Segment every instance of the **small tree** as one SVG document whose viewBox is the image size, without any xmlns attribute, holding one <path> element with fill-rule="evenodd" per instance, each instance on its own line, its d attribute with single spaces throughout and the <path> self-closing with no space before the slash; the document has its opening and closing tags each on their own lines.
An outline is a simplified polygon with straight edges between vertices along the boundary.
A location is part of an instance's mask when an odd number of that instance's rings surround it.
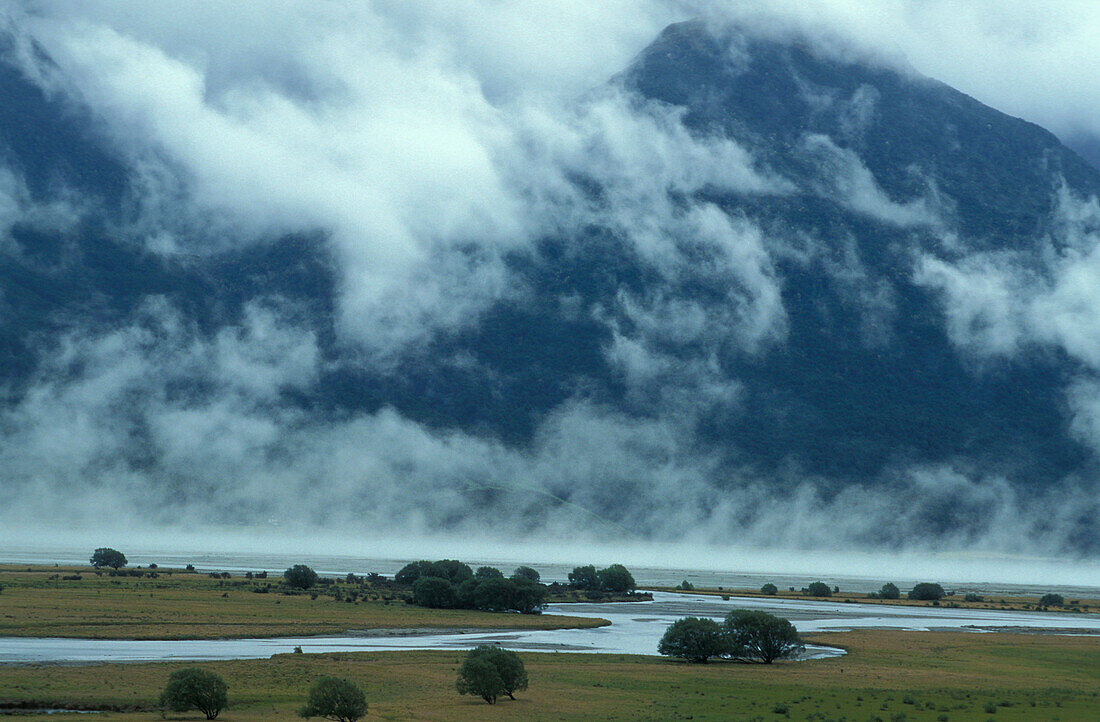
<svg viewBox="0 0 1100 722">
<path fill-rule="evenodd" d="M 540 582 L 541 578 L 538 571 L 528 566 L 520 566 L 515 569 L 512 575 L 513 579 L 523 578 L 536 583 Z"/>
<path fill-rule="evenodd" d="M 116 570 L 127 565 L 128 562 L 124 554 L 112 548 L 97 548 L 93 553 L 90 559 L 91 565 L 97 568 L 104 567 L 110 567 Z"/>
<path fill-rule="evenodd" d="M 896 584 L 887 581 L 881 588 L 878 593 L 879 598 L 884 599 L 896 600 L 900 598 L 900 591 Z"/>
<path fill-rule="evenodd" d="M 568 575 L 568 580 L 570 585 L 577 589 L 588 590 L 599 590 L 600 582 L 598 573 L 593 564 L 574 568 Z"/>
<path fill-rule="evenodd" d="M 915 585 L 908 594 L 908 599 L 912 600 L 933 601 L 937 601 L 943 598 L 945 594 L 943 587 L 937 583 L 922 582 Z"/>
<path fill-rule="evenodd" d="M 1040 605 L 1045 607 L 1048 606 L 1064 606 L 1064 599 L 1063 595 L 1055 593 L 1047 593 L 1042 596 L 1040 600 Z"/>
<path fill-rule="evenodd" d="M 808 586 L 805 593 L 809 596 L 820 597 L 832 597 L 832 591 L 828 585 L 820 581 L 815 581 Z"/>
<path fill-rule="evenodd" d="M 545 585 L 522 578 L 512 580 L 514 587 L 512 608 L 524 614 L 539 614 L 545 606 L 549 591 Z"/>
<path fill-rule="evenodd" d="M 762 611 L 739 609 L 729 613 L 723 622 L 723 628 L 728 638 L 730 656 L 741 661 L 752 661 L 770 664 L 777 659 L 795 658 L 804 651 L 804 646 L 795 628 L 789 621 Z"/>
<path fill-rule="evenodd" d="M 363 693 L 358 686 L 345 679 L 324 676 L 311 687 L 306 705 L 297 713 L 304 718 L 320 717 L 337 722 L 355 722 L 366 714 L 368 706 Z"/>
<path fill-rule="evenodd" d="M 614 564 L 597 572 L 600 588 L 612 592 L 628 592 L 633 591 L 636 586 L 635 580 L 632 575 L 626 567 L 620 564 Z"/>
<path fill-rule="evenodd" d="M 444 559 L 431 563 L 429 573 L 424 576 L 432 576 L 446 579 L 455 585 L 460 584 L 467 579 L 473 578 L 474 574 L 471 568 L 466 564 L 457 560 L 448 560 Z"/>
<path fill-rule="evenodd" d="M 424 577 L 417 580 L 413 587 L 413 600 L 415 604 L 426 607 L 443 609 L 452 608 L 456 605 L 456 593 L 454 587 L 449 580 L 438 577 Z"/>
<path fill-rule="evenodd" d="M 514 700 L 514 692 L 527 689 L 528 685 L 528 678 L 522 661 L 516 653 L 487 645 L 481 645 L 468 652 L 459 671 L 456 688 L 460 694 L 473 694 L 479 696 L 492 705 L 500 695 L 505 694 Z"/>
<path fill-rule="evenodd" d="M 208 720 L 215 719 L 223 708 L 227 708 L 227 685 L 218 675 L 195 667 L 178 670 L 170 675 L 166 686 L 160 697 L 159 705 L 164 709 L 176 712 L 183 712 L 193 709 L 197 709 L 204 714 Z"/>
<path fill-rule="evenodd" d="M 293 588 L 305 590 L 310 588 L 317 583 L 318 576 L 312 568 L 302 564 L 297 564 L 286 570 L 283 575 L 284 579 L 289 586 Z"/>
<path fill-rule="evenodd" d="M 504 577 L 503 573 L 497 568 L 486 566 L 481 566 L 474 573 L 474 578 L 481 579 L 489 579 L 496 578 L 503 579 Z"/>
<path fill-rule="evenodd" d="M 728 653 L 729 645 L 721 626 L 713 620 L 704 618 L 686 617 L 673 622 L 666 630 L 658 645 L 658 652 L 663 655 L 676 657 L 697 663 L 706 663 L 708 659 Z"/>
<path fill-rule="evenodd" d="M 776 585 L 772 583 L 766 583 L 760 588 L 761 593 L 768 595 L 773 595 L 777 594 L 778 590 Z"/>
</svg>

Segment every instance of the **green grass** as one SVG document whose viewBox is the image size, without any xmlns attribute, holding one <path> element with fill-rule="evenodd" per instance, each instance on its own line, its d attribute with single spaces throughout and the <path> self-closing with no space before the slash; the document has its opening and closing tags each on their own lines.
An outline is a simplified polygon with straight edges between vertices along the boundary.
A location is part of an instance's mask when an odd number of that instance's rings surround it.
<svg viewBox="0 0 1100 722">
<path fill-rule="evenodd" d="M 324 674 L 349 678 L 362 687 L 371 706 L 367 719 L 424 720 L 506 719 L 511 720 L 733 720 L 890 721 L 985 720 L 1096 720 L 1100 704 L 1095 683 L 1100 676 L 1100 638 L 989 634 L 864 631 L 814 636 L 814 641 L 845 646 L 850 654 L 842 658 L 766 666 L 725 663 L 694 665 L 658 658 L 618 655 L 523 654 L 530 678 L 530 689 L 492 707 L 454 692 L 454 679 L 463 653 L 450 651 L 301 655 L 279 655 L 270 659 L 202 663 L 227 680 L 231 706 L 219 720 L 292 720 L 311 683 Z M 144 711 L 95 715 L 96 721 L 160 719 L 151 706 L 171 671 L 194 663 L 0 667 L 0 700 L 7 703 L 34 700 L 58 706 L 145 707 Z M 202 718 L 196 714 L 168 718 Z"/>
<path fill-rule="evenodd" d="M 275 590 L 262 594 L 251 591 L 278 579 L 247 580 L 239 576 L 229 579 L 213 579 L 204 574 L 158 571 L 158 578 L 98 575 L 86 568 L 17 567 L 0 566 L 0 636 L 41 636 L 142 639 L 195 639 L 332 634 L 352 630 L 389 629 L 491 629 L 495 628 L 548 629 L 602 626 L 605 620 L 553 615 L 527 615 L 456 610 L 432 610 L 406 604 L 391 592 L 383 589 L 368 592 L 377 599 L 337 602 L 323 589 L 314 600 L 310 594 L 285 595 Z M 343 590 L 362 588 L 339 583 Z M 82 579 L 66 581 L 63 577 L 76 575 Z"/>
</svg>

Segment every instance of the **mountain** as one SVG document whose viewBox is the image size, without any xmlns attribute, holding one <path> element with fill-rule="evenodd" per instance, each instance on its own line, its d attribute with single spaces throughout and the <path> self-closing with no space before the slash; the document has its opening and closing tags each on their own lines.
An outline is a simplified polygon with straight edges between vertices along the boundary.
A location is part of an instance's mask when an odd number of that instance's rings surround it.
<svg viewBox="0 0 1100 722">
<path fill-rule="evenodd" d="M 676 229 L 662 252 L 650 252 L 632 235 L 648 211 L 609 209 L 622 190 L 596 171 L 570 175 L 591 216 L 504 253 L 504 266 L 518 293 L 492 300 L 473 322 L 432 331 L 427 342 L 381 364 L 340 337 L 341 269 L 325 231 L 291 233 L 202 255 L 157 252 L 125 230 L 143 223 L 139 169 L 81 100 L 49 92 L 9 59 L 0 69 L 0 154 L 10 198 L 27 212 L 0 227 L 0 382 L 8 412 L 0 426 L 10 441 L 21 434 L 34 400 L 90 373 L 80 362 L 58 364 L 74 341 L 141 325 L 151 298 L 164 299 L 196 343 L 216 345 L 240 332 L 258 302 L 289 308 L 294 328 L 317 342 L 316 376 L 306 383 L 279 385 L 250 409 L 291 429 L 392 412 L 432 436 L 461 439 L 542 478 L 544 494 L 641 535 L 660 513 L 658 490 L 596 460 L 549 472 L 544 457 L 574 463 L 560 420 L 581 407 L 614 420 L 643 466 L 702 478 L 708 505 L 738 500 L 724 526 L 733 540 L 777 499 L 791 499 L 810 479 L 824 503 L 876 494 L 880 522 L 897 512 L 932 540 L 985 538 L 1006 499 L 1023 508 L 1094 488 L 1098 462 L 1076 394 L 1093 378 L 1088 360 L 1035 329 L 1022 332 L 960 284 L 1003 262 L 1020 297 L 1058 283 L 1051 259 L 1084 252 L 1065 221 L 1067 202 L 1100 196 L 1100 173 L 1042 128 L 998 111 L 907 67 L 801 37 L 691 21 L 672 25 L 592 97 L 622 97 L 640 116 L 677 119 L 691 141 L 747 159 L 744 184 L 711 182 L 661 191 Z M 189 463 L 173 467 L 138 402 L 119 411 L 124 440 L 61 471 L 57 483 L 8 459 L 11 490 L 41 485 L 75 493 L 103 471 L 149 485 L 159 500 L 229 499 L 261 517 L 278 512 Z M 429 480 L 460 501 L 438 513 L 439 525 L 461 525 L 465 507 L 511 508 L 514 499 L 461 464 Z M 172 358 L 173 377 L 141 387 L 175 410 L 214 408 L 222 398 L 203 368 Z M 1056 545 L 1079 554 L 1100 551 L 1094 504 L 1062 506 Z M 895 546 L 906 543 L 908 530 L 875 528 L 848 537 Z M 968 482 L 912 488 L 911 477 L 947 471 Z M 340 492 L 370 510 L 376 489 L 351 480 Z M 148 353 L 184 353 L 157 335 L 169 333 L 153 323 Z M 284 439 L 257 451 L 271 465 L 288 453 Z M 414 492 L 420 463 L 413 452 L 402 462 Z M 72 196 L 83 199 L 65 222 L 57 204 Z M 638 428 L 668 429 L 668 447 L 659 433 L 635 443 Z M 997 346 L 1003 324 L 1016 329 L 1007 345 Z M 537 519 L 546 495 L 521 510 Z M 585 444 L 617 443 L 578 432 Z M 410 505 L 436 504 L 431 491 Z M 711 220 L 725 231 L 708 237 Z"/>
</svg>

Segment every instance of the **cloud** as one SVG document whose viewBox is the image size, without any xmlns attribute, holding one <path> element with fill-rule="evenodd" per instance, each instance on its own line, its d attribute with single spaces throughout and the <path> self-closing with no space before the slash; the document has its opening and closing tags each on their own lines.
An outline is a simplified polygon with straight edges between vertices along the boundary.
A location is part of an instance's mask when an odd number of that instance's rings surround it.
<svg viewBox="0 0 1100 722">
<path fill-rule="evenodd" d="M 742 3 L 612 2 L 233 3 L 43 2 L 5 12 L 52 55 L 55 73 L 24 52 L 23 67 L 52 92 L 82 101 L 134 169 L 134 222 L 115 231 L 164 256 L 202 257 L 256 246 L 284 233 L 312 232 L 337 269 L 336 349 L 372 371 L 399 373 L 406 353 L 425 350 L 439 335 L 469 330 L 494 303 L 527 301 L 532 292 L 509 264 L 548 237 L 576 238 L 589 226 L 605 229 L 653 280 L 642 290 L 625 288 L 577 312 L 608 330 L 604 354 L 636 415 L 579 391 L 538 420 L 529 443 L 509 446 L 486 432 L 429 426 L 387 407 L 369 412 L 304 409 L 293 397 L 317 392 L 331 360 L 318 334 L 284 298 L 254 297 L 231 326 L 201 330 L 165 298 L 154 297 L 117 328 L 73 330 L 55 341 L 18 403 L 0 412 L 1 499 L 10 518 L 58 515 L 93 524 L 111 507 L 120 519 L 343 525 L 359 529 L 558 534 L 812 546 L 871 544 L 1020 549 L 1028 533 L 1051 551 L 1071 543 L 1050 514 L 1090 508 L 1088 484 L 1023 502 L 1009 483 L 947 466 L 901 468 L 860 487 L 792 472 L 764 474 L 700 441 L 695 428 L 709 410 L 736 414 L 745 386 L 729 372 L 730 359 L 758 356 L 785 340 L 789 325 L 778 264 L 784 229 L 767 228 L 699 197 L 785 198 L 797 189 L 732 140 L 687 131 L 682 112 L 603 86 L 667 23 L 703 11 L 781 33 L 802 28 L 834 53 L 858 53 L 895 66 L 900 48 L 916 69 L 956 84 L 984 101 L 1060 128 L 1092 128 L 1096 94 L 1089 31 L 1100 14 L 1082 6 L 1081 23 L 1055 34 L 1067 11 L 1025 2 L 983 17 L 969 5 L 935 2 L 772 3 L 766 13 Z M 1094 298 L 1099 264 L 1088 203 L 1064 201 L 1061 236 L 1033 278 L 1029 259 L 1016 256 L 922 257 L 915 280 L 941 293 L 950 338 L 974 356 L 1011 356 L 1028 343 L 1055 347 L 1100 373 Z M 924 198 L 899 203 L 886 196 L 859 157 L 828 137 L 812 136 L 803 149 L 822 169 L 815 192 L 867 217 L 901 228 L 945 229 L 933 187 Z M 861 311 L 866 345 L 885 345 L 896 306 L 891 285 L 871 279 L 852 243 L 826 269 Z M 1075 433 L 1097 439 L 1095 385 L 1087 374 L 1071 389 Z M 33 214 L 16 176 L 0 174 L 0 229 Z M 874 112 L 875 93 L 863 88 L 846 102 L 846 132 L 856 137 Z M 814 238 L 806 257 L 830 257 Z M 934 528 L 945 511 L 960 529 Z M 1041 93 L 1019 93 L 1042 78 Z"/>
</svg>

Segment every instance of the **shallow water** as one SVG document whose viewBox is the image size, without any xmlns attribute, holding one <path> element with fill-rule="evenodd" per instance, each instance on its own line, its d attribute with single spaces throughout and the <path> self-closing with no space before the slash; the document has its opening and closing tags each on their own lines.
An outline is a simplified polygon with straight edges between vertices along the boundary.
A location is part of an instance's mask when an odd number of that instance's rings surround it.
<svg viewBox="0 0 1100 722">
<path fill-rule="evenodd" d="M 399 636 L 369 636 L 369 632 L 336 636 L 283 638 L 199 640 L 85 640 L 54 638 L 0 638 L 0 663 L 70 663 L 265 658 L 275 654 L 292 652 L 297 645 L 306 653 L 361 651 L 466 649 L 482 644 L 496 644 L 519 651 L 549 651 L 656 655 L 657 642 L 669 624 L 683 616 L 722 618 L 733 608 L 763 609 L 792 620 L 800 632 L 833 631 L 866 628 L 914 630 L 950 629 L 976 631 L 1007 630 L 1025 632 L 1100 634 L 1100 615 L 1018 612 L 837 603 L 822 601 L 746 598 L 723 599 L 709 596 L 655 593 L 653 602 L 550 605 L 546 613 L 607 618 L 612 625 L 591 629 L 480 632 Z M 838 656 L 844 653 L 839 649 L 810 646 L 806 658 Z"/>
</svg>

